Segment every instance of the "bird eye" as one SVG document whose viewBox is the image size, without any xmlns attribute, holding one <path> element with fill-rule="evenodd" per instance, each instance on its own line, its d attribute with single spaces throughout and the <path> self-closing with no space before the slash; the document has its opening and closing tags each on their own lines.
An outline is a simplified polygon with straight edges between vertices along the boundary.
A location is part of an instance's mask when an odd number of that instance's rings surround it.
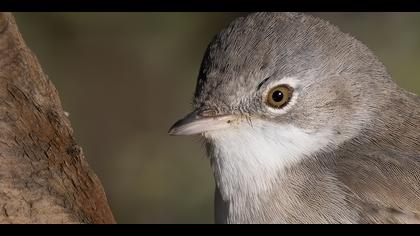
<svg viewBox="0 0 420 236">
<path fill-rule="evenodd" d="M 266 102 L 266 104 L 274 108 L 279 109 L 285 106 L 290 100 L 292 94 L 292 90 L 289 86 L 285 85 L 278 85 L 270 90 L 267 95 Z"/>
</svg>

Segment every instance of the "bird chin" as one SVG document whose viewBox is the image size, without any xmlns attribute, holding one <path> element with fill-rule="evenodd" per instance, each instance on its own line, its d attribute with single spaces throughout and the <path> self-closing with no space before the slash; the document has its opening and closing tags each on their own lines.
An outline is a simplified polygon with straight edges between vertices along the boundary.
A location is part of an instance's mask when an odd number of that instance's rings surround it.
<svg viewBox="0 0 420 236">
<path fill-rule="evenodd" d="M 328 145 L 330 136 L 326 133 L 314 133 L 286 124 L 279 124 L 268 121 L 254 120 L 251 124 L 243 122 L 227 129 L 205 132 L 204 136 L 207 142 L 208 154 L 212 164 L 217 184 L 221 192 L 223 198 L 227 199 L 238 194 L 238 191 L 248 194 L 265 192 L 271 190 L 271 184 L 276 182 L 275 179 L 281 175 L 283 169 L 298 162 L 325 147 Z"/>
</svg>

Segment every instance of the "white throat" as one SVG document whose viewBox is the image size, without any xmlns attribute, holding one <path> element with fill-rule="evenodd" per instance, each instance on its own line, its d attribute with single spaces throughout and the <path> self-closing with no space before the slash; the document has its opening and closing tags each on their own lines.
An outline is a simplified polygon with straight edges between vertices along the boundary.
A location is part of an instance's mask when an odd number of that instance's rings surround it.
<svg viewBox="0 0 420 236">
<path fill-rule="evenodd" d="M 300 161 L 306 156 L 310 155 L 326 147 L 330 144 L 331 133 L 327 131 L 320 133 L 315 133 L 304 130 L 291 125 L 283 125 L 261 120 L 252 121 L 252 125 L 246 122 L 242 122 L 228 129 L 209 132 L 204 134 L 209 144 L 209 154 L 215 176 L 216 181 L 223 199 L 226 201 L 233 200 L 234 197 L 244 197 L 252 195 L 259 194 L 269 191 L 278 178 L 281 178 L 282 169 Z"/>
</svg>

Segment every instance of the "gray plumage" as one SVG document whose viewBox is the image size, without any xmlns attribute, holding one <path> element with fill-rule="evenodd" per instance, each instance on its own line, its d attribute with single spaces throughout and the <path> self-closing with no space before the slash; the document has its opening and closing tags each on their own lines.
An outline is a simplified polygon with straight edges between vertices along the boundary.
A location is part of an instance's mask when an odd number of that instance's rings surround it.
<svg viewBox="0 0 420 236">
<path fill-rule="evenodd" d="M 194 110 L 201 116 L 215 116 L 230 114 L 247 117 L 250 127 L 258 119 L 278 125 L 291 125 L 300 130 L 308 130 L 308 136 L 326 132 L 319 136 L 327 141 L 315 151 L 303 153 L 298 161 L 292 162 L 279 169 L 267 183 L 252 177 L 254 170 L 244 159 L 242 164 L 237 164 L 229 158 L 230 149 L 222 148 L 223 142 L 240 143 L 215 133 L 205 134 L 208 152 L 215 173 L 216 185 L 216 222 L 221 223 L 420 223 L 420 98 L 400 88 L 394 83 L 383 65 L 364 44 L 325 21 L 305 14 L 293 13 L 256 13 L 236 20 L 214 38 L 206 51 L 199 75 L 194 101 Z M 263 93 L 270 84 L 290 77 L 298 82 L 294 104 L 283 113 L 271 113 L 263 101 Z M 243 180 L 237 181 L 231 176 L 243 176 L 249 175 L 251 184 L 245 185 Z M 259 185 L 268 185 L 264 190 L 248 191 Z M 265 158 L 256 158 L 255 167 Z M 263 137 L 259 140 L 276 142 Z M 265 171 L 268 179 L 268 174 L 273 175 L 271 171 Z M 282 153 L 278 153 L 278 159 L 283 158 Z M 291 145 L 297 145 L 291 138 Z"/>
</svg>

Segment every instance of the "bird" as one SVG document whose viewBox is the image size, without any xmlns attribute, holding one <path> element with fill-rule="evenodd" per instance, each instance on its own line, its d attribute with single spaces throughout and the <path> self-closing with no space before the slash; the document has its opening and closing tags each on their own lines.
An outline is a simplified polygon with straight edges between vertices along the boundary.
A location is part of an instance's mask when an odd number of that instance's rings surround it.
<svg viewBox="0 0 420 236">
<path fill-rule="evenodd" d="M 420 223 L 420 97 L 398 86 L 394 81 L 383 64 L 366 45 L 327 21 L 305 13 L 257 12 L 235 19 L 212 39 L 206 50 L 200 67 L 192 104 L 192 112 L 174 124 L 169 131 L 169 135 L 198 135 L 202 138 L 215 179 L 215 223 L 230 224 L 403 224 Z"/>
</svg>

